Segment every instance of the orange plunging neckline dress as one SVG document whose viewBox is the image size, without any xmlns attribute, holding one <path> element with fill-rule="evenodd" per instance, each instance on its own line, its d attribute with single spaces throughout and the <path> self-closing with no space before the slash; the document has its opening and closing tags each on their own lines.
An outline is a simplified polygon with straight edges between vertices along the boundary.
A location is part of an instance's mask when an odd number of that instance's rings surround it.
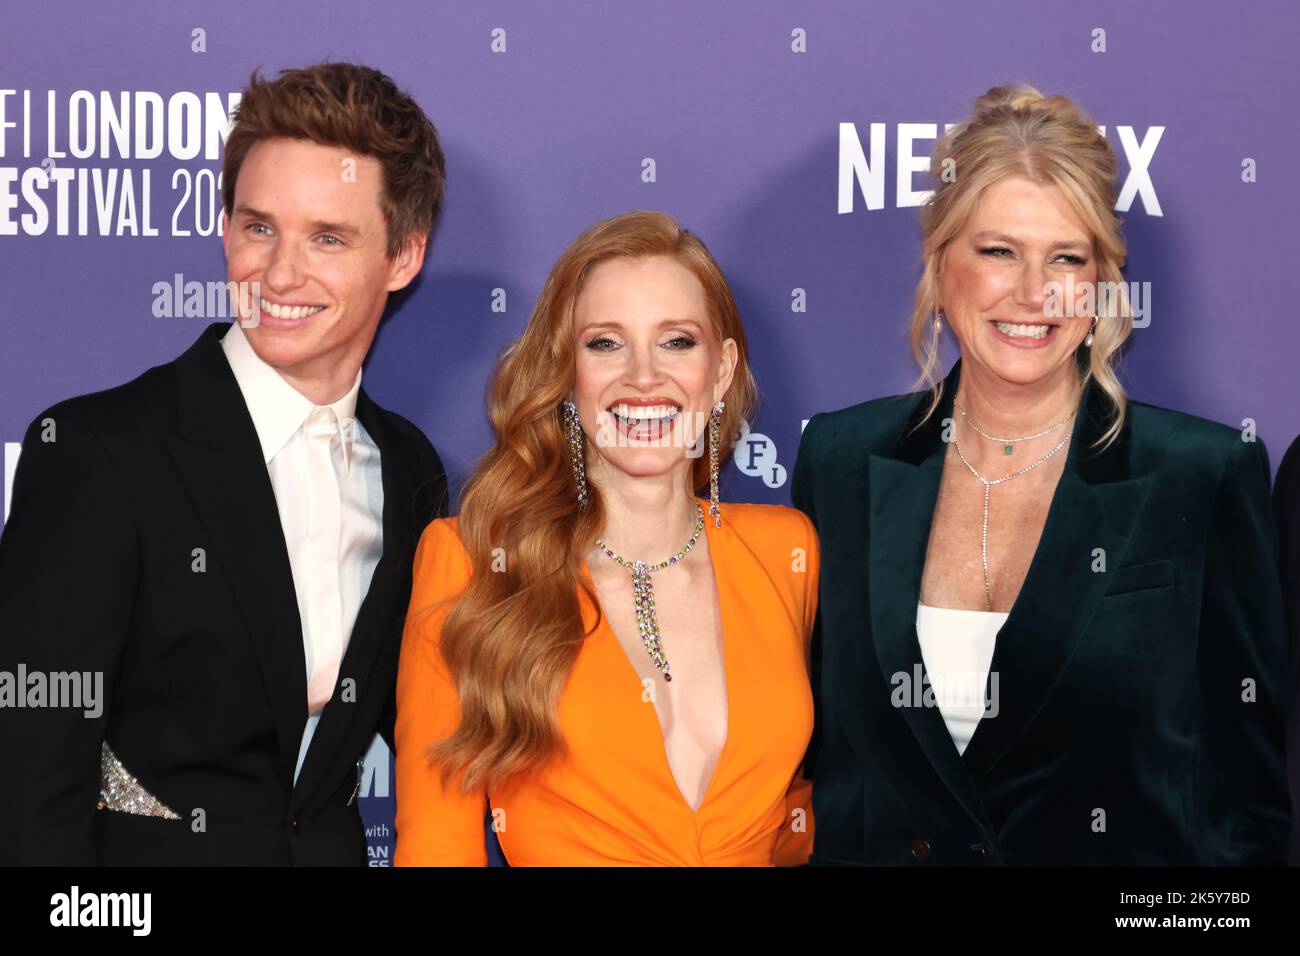
<svg viewBox="0 0 1300 956">
<path fill-rule="evenodd" d="M 802 513 L 779 506 L 725 504 L 721 530 L 705 521 L 721 616 L 728 715 L 728 732 L 699 807 L 693 811 L 674 779 L 655 707 L 645 700 L 640 679 L 604 615 L 584 642 L 558 704 L 558 717 L 569 751 L 568 758 L 510 782 L 490 795 L 447 792 L 424 756 L 425 747 L 454 730 L 458 716 L 456 690 L 437 652 L 437 635 L 450 603 L 470 579 L 470 566 L 453 518 L 435 520 L 423 534 L 416 557 L 411 609 L 403 642 L 397 690 L 397 865 L 485 865 L 484 816 L 491 812 L 503 852 L 511 865 L 575 866 L 598 865 L 701 866 L 797 864 L 807 862 L 813 835 L 810 784 L 798 773 L 812 731 L 813 707 L 808 674 L 808 651 L 816 605 L 818 556 L 816 533 Z M 590 629 L 597 610 L 583 595 L 584 624 Z M 580 572 L 592 583 L 585 561 Z"/>
</svg>

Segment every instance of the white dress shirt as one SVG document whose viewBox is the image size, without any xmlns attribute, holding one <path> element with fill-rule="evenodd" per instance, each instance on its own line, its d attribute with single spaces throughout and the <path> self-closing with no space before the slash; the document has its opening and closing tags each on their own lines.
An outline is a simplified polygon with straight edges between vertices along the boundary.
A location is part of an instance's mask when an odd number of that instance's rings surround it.
<svg viewBox="0 0 1300 956">
<path fill-rule="evenodd" d="M 294 775 L 295 782 L 325 704 L 332 698 L 352 628 L 382 552 L 382 476 L 379 449 L 355 416 L 361 371 L 347 394 L 327 406 L 318 406 L 295 389 L 256 354 L 237 321 L 223 337 L 222 346 L 253 421 L 274 492 L 289 557 L 301 623 L 306 665 L 308 718 Z"/>
<path fill-rule="evenodd" d="M 933 607 L 918 603 L 917 616 L 917 631 L 926 673 L 941 713 L 959 754 L 963 754 L 985 712 L 984 696 L 998 632 L 1008 618 L 1009 613 Z"/>
</svg>

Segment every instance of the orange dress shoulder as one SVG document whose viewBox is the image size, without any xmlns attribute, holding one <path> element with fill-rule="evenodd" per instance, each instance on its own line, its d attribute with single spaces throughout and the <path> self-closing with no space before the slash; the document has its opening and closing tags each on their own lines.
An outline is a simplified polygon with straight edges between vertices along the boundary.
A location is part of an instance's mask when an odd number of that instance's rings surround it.
<svg viewBox="0 0 1300 956">
<path fill-rule="evenodd" d="M 502 850 L 511 865 L 568 866 L 635 865 L 666 866 L 797 865 L 807 862 L 814 834 L 810 784 L 799 771 L 813 728 L 813 703 L 809 680 L 809 650 L 816 608 L 819 554 L 816 532 L 802 512 L 776 505 L 723 504 L 721 529 L 705 521 L 721 613 L 728 702 L 728 734 L 702 802 L 693 812 L 672 777 L 657 717 L 645 704 L 637 676 L 604 616 L 585 640 L 558 704 L 558 716 L 570 755 L 538 772 L 512 779 L 496 793 L 461 794 L 445 788 L 427 758 L 428 745 L 450 734 L 458 721 L 457 690 L 437 650 L 441 622 L 472 574 L 454 518 L 435 520 L 424 532 L 416 554 L 411 605 L 402 645 L 397 686 L 396 761 L 396 865 L 485 866 L 484 819 L 490 811 Z M 583 595 L 583 615 L 589 628 L 598 611 Z"/>
</svg>

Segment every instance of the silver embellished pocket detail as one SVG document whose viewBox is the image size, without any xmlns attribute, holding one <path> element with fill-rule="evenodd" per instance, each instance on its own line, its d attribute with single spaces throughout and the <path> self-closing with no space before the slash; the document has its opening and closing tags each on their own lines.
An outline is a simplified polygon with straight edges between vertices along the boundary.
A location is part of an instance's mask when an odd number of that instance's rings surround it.
<svg viewBox="0 0 1300 956">
<path fill-rule="evenodd" d="M 126 813 L 179 820 L 180 816 L 147 791 L 133 775 L 129 773 L 105 741 L 101 748 L 101 790 L 97 809 L 108 809 Z"/>
<path fill-rule="evenodd" d="M 356 800 L 360 792 L 362 786 L 364 775 L 364 757 L 357 760 L 356 765 L 357 773 L 356 782 L 352 793 L 347 802 L 346 806 L 351 806 Z"/>
</svg>

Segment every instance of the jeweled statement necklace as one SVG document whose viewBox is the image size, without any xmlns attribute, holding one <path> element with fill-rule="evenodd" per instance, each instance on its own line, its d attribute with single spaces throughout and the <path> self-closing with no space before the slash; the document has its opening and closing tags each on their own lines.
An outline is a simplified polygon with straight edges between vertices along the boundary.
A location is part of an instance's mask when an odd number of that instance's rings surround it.
<svg viewBox="0 0 1300 956">
<path fill-rule="evenodd" d="M 603 538 L 596 541 L 596 548 L 617 563 L 631 571 L 636 616 L 641 640 L 657 668 L 663 672 L 665 681 L 672 681 L 668 663 L 662 648 L 660 632 L 656 617 L 652 585 L 650 575 L 674 565 L 691 551 L 701 536 L 704 526 L 704 510 L 696 503 L 697 516 L 692 536 L 684 547 L 671 557 L 656 564 L 649 564 L 642 560 L 630 560 L 616 553 L 605 545 Z"/>
</svg>

